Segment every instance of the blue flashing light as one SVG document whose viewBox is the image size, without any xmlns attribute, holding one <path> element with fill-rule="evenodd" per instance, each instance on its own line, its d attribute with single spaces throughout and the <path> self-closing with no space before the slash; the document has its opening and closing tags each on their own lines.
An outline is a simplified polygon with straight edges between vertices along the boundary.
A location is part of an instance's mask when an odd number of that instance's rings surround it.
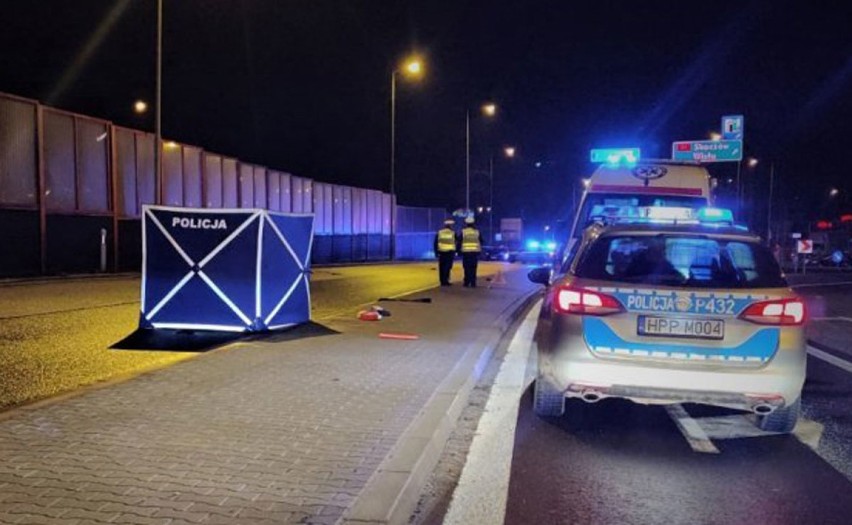
<svg viewBox="0 0 852 525">
<path fill-rule="evenodd" d="M 526 246 L 529 251 L 535 251 L 539 249 L 541 245 L 541 243 L 537 240 L 532 239 L 527 241 Z"/>
<path fill-rule="evenodd" d="M 550 252 L 551 252 L 555 251 L 557 247 L 557 243 L 553 241 L 549 241 L 545 243 L 545 249 Z"/>
<path fill-rule="evenodd" d="M 698 210 L 697 217 L 700 222 L 723 222 L 733 224 L 734 220 L 732 211 L 728 209 L 720 208 L 705 207 Z"/>
<path fill-rule="evenodd" d="M 602 163 L 615 166 L 620 165 L 631 165 L 637 163 L 641 157 L 641 153 L 640 148 L 607 148 L 605 149 L 592 149 L 590 153 L 590 158 L 592 163 Z"/>
</svg>

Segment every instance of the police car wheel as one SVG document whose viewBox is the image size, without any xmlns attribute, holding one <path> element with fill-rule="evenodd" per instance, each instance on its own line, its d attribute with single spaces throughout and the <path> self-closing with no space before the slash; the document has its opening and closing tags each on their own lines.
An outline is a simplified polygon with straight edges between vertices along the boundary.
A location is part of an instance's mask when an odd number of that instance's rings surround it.
<svg viewBox="0 0 852 525">
<path fill-rule="evenodd" d="M 540 375 L 536 379 L 534 386 L 534 411 L 538 416 L 549 417 L 558 417 L 563 415 L 565 410 L 565 396 L 547 380 Z"/>
<path fill-rule="evenodd" d="M 792 431 L 796 424 L 798 419 L 800 408 L 800 401 L 798 398 L 796 401 L 784 407 L 776 409 L 771 413 L 765 416 L 759 416 L 757 419 L 757 426 L 762 430 L 769 432 L 788 433 Z"/>
</svg>

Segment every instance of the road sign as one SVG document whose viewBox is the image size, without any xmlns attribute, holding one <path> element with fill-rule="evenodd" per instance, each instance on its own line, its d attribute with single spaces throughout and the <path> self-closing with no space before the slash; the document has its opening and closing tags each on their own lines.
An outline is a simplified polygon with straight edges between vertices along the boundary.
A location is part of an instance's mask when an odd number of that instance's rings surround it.
<svg viewBox="0 0 852 525">
<path fill-rule="evenodd" d="M 797 240 L 797 253 L 802 254 L 809 254 L 813 253 L 813 241 L 809 240 Z"/>
<path fill-rule="evenodd" d="M 740 115 L 731 115 L 727 116 L 723 116 L 721 128 L 722 134 L 722 139 L 727 140 L 743 140 L 744 136 L 744 116 Z"/>
<path fill-rule="evenodd" d="M 714 162 L 724 162 L 741 161 L 743 156 L 742 140 L 720 140 L 716 141 L 708 140 L 700 141 L 682 141 L 674 142 L 672 146 L 672 159 L 694 161 L 709 163 Z"/>
</svg>

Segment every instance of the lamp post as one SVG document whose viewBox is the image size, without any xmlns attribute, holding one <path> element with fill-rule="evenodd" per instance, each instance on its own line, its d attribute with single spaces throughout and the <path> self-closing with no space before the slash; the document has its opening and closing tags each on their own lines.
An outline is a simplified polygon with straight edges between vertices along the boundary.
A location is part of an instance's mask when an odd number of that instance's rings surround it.
<svg viewBox="0 0 852 525">
<path fill-rule="evenodd" d="M 161 196 L 162 190 L 162 171 L 161 148 L 162 133 L 161 132 L 161 103 L 162 81 L 162 62 L 163 18 L 163 0 L 157 0 L 157 19 L 156 42 L 156 69 L 155 92 L 155 128 L 154 161 L 154 203 L 159 204 L 162 200 Z"/>
<path fill-rule="evenodd" d="M 391 107 L 390 151 L 390 192 L 392 200 L 391 220 L 390 229 L 391 236 L 390 241 L 390 256 L 391 260 L 395 259 L 395 218 L 396 212 L 395 207 L 396 203 L 395 182 L 395 141 L 396 135 L 395 126 L 396 112 L 395 108 L 396 102 L 396 82 L 397 74 L 401 73 L 406 77 L 414 79 L 419 78 L 423 72 L 423 64 L 422 60 L 412 55 L 402 63 L 400 67 L 393 69 L 391 73 L 391 99 L 390 103 Z"/>
<path fill-rule="evenodd" d="M 465 211 L 470 210 L 470 111 L 469 108 L 466 112 L 465 135 L 466 139 L 465 162 L 466 188 Z M 493 118 L 496 114 L 497 108 L 496 104 L 488 102 L 482 105 L 481 111 L 485 117 Z"/>
<path fill-rule="evenodd" d="M 489 159 L 489 178 L 490 182 L 489 187 L 489 205 L 487 209 L 489 214 L 489 244 L 494 241 L 493 222 L 493 215 L 494 205 L 493 201 L 494 189 L 494 155 L 492 154 Z M 503 148 L 503 154 L 509 159 L 514 158 L 516 152 L 516 148 L 512 146 L 507 146 Z"/>
</svg>

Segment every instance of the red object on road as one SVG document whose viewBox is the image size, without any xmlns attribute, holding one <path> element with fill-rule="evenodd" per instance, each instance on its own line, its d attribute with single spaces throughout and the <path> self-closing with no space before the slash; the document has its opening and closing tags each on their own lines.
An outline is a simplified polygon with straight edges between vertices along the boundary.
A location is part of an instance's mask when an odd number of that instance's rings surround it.
<svg viewBox="0 0 852 525">
<path fill-rule="evenodd" d="M 379 312 L 370 310 L 371 311 L 360 311 L 358 314 L 358 319 L 364 321 L 378 321 L 382 319 L 382 317 Z"/>
<path fill-rule="evenodd" d="M 417 334 L 399 333 L 380 333 L 379 338 L 387 339 L 406 340 L 417 340 L 421 337 Z"/>
</svg>

